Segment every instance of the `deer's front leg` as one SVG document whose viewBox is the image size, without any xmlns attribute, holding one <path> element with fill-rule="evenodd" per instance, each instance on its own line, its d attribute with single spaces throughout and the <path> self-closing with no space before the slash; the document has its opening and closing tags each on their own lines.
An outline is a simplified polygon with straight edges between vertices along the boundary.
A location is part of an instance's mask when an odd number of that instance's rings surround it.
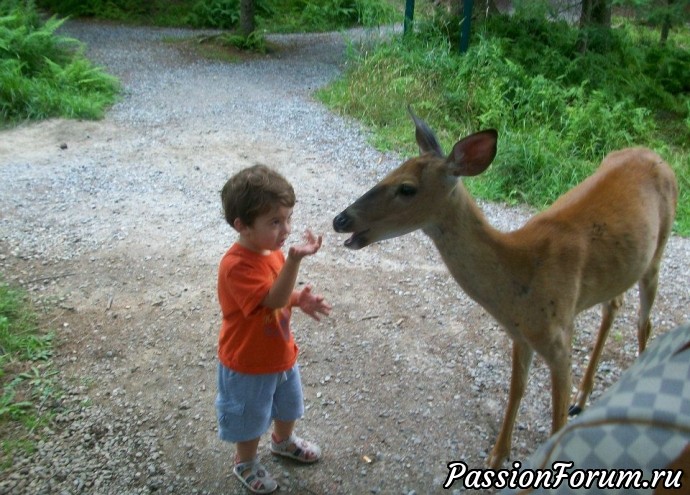
<svg viewBox="0 0 690 495">
<path fill-rule="evenodd" d="M 587 401 L 592 391 L 598 364 L 606 340 L 615 317 L 623 302 L 623 297 L 620 295 L 602 305 L 602 319 L 593 350 L 591 354 L 588 366 L 579 386 L 579 390 L 574 402 L 569 408 L 569 415 L 572 416 L 579 414 L 585 407 Z"/>
<path fill-rule="evenodd" d="M 567 422 L 571 389 L 571 360 L 570 349 L 563 344 L 553 350 L 552 358 L 548 363 L 551 373 L 552 397 L 552 426 L 551 435 L 560 430 Z"/>
<path fill-rule="evenodd" d="M 533 355 L 533 351 L 529 345 L 525 342 L 513 341 L 512 356 L 512 372 L 509 397 L 501 429 L 498 437 L 487 462 L 491 469 L 499 469 L 510 453 L 513 430 L 520 402 L 524 394 L 527 383 L 528 375 Z"/>
</svg>

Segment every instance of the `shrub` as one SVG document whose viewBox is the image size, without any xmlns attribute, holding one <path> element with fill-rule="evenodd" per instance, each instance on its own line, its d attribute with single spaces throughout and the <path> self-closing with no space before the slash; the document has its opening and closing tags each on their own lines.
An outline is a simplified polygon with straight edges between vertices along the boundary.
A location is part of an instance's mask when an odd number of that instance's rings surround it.
<svg viewBox="0 0 690 495">
<path fill-rule="evenodd" d="M 25 119 L 36 119 L 59 116 L 81 118 L 101 118 L 106 107 L 114 102 L 119 90 L 118 81 L 90 63 L 84 56 L 81 44 L 76 40 L 54 34 L 63 21 L 52 18 L 42 24 L 38 22 L 34 12 L 17 9 L 10 14 L 0 18 L 0 121 L 5 125 Z"/>
</svg>

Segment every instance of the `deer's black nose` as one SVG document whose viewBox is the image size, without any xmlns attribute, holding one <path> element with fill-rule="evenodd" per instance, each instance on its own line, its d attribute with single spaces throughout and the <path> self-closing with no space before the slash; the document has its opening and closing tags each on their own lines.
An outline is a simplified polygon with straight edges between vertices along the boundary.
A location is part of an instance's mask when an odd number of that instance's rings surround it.
<svg viewBox="0 0 690 495">
<path fill-rule="evenodd" d="M 333 223 L 333 227 L 336 232 L 346 232 L 348 228 L 351 223 L 350 217 L 344 212 L 342 212 L 334 218 Z"/>
</svg>

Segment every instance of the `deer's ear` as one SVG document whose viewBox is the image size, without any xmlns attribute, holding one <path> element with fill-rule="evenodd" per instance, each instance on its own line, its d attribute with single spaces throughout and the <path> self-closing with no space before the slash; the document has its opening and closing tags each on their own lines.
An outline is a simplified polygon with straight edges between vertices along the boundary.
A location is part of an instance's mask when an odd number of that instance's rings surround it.
<svg viewBox="0 0 690 495">
<path fill-rule="evenodd" d="M 428 126 L 425 121 L 416 116 L 412 110 L 411 106 L 408 106 L 408 111 L 415 124 L 415 137 L 420 150 L 420 154 L 428 152 L 434 153 L 438 156 L 444 156 L 440 145 L 434 133 Z"/>
<path fill-rule="evenodd" d="M 450 173 L 456 176 L 472 176 L 477 175 L 485 171 L 494 159 L 497 151 L 497 143 L 498 133 L 493 128 L 475 133 L 464 138 L 456 143 L 447 159 Z"/>
</svg>

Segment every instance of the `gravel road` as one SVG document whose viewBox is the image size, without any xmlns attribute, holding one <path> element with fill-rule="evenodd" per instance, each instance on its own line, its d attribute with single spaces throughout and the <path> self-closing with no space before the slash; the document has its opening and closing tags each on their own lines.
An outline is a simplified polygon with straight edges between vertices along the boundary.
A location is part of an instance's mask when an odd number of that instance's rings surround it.
<svg viewBox="0 0 690 495">
<path fill-rule="evenodd" d="M 356 123 L 334 115 L 313 99 L 312 92 L 341 74 L 348 36 L 361 40 L 378 33 L 276 36 L 277 53 L 235 64 L 199 60 L 168 41 L 192 32 L 72 21 L 62 31 L 87 43 L 89 56 L 123 81 L 126 93 L 102 122 L 52 120 L 0 132 L 0 273 L 28 289 L 46 325 L 55 330 L 60 345 L 54 358 L 65 393 L 54 426 L 36 433 L 42 438 L 36 453 L 17 458 L 0 476 L 0 494 L 245 494 L 231 473 L 232 448 L 217 440 L 214 409 L 215 349 L 219 318 L 215 290 L 216 265 L 234 235 L 221 216 L 219 191 L 228 176 L 246 166 L 261 162 L 277 168 L 294 183 L 297 196 L 294 239 L 307 227 L 324 234 L 323 250 L 303 264 L 299 284 L 310 283 L 334 305 L 332 316 L 319 324 L 297 313 L 293 322 L 299 345 L 307 412 L 297 432 L 321 444 L 325 458 L 316 465 L 306 467 L 271 458 L 263 441 L 261 457 L 287 494 L 440 494 L 451 460 L 482 468 L 501 421 L 510 378 L 510 342 L 487 313 L 463 294 L 447 273 L 429 240 L 417 233 L 352 252 L 342 248 L 343 237 L 331 232 L 331 218 L 401 160 L 397 155 L 380 153 L 368 145 L 366 131 Z M 689 240 L 673 236 L 667 250 L 653 322 L 657 336 L 690 319 L 688 281 Z M 550 425 L 549 377 L 542 361 L 536 358 L 515 431 L 512 459 L 524 459 L 547 437 Z M 599 396 L 635 358 L 636 293 L 633 288 L 614 327 L 600 365 L 594 396 Z M 598 309 L 581 314 L 574 349 L 575 382 L 581 377 L 598 321 Z M 517 228 L 531 212 L 489 204 L 482 206 L 491 222 L 502 229 Z"/>
</svg>

